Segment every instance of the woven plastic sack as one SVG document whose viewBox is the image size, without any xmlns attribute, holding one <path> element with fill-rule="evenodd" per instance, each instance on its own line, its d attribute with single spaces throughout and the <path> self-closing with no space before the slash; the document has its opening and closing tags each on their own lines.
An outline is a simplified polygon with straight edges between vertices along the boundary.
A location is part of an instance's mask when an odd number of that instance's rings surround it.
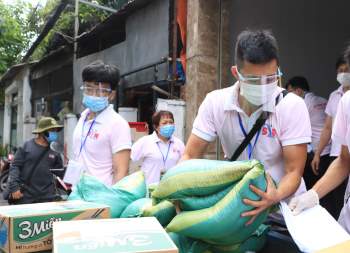
<svg viewBox="0 0 350 253">
<path fill-rule="evenodd" d="M 111 187 L 107 186 L 94 177 L 86 174 L 84 174 L 78 183 L 74 188 L 68 199 L 69 200 L 74 200 L 78 199 L 90 202 L 105 204 L 110 207 L 111 215 L 112 218 L 119 218 L 124 209 L 131 203 L 136 200 L 145 197 L 146 193 L 146 186 L 144 176 L 142 171 L 139 171 L 128 176 L 124 178 L 117 183 Z"/>
<path fill-rule="evenodd" d="M 257 161 L 252 161 L 253 168 L 245 174 L 243 178 L 239 181 L 225 197 L 212 207 L 200 210 L 183 212 L 177 215 L 166 228 L 168 232 L 174 232 L 186 236 L 205 241 L 212 244 L 223 245 L 231 245 L 243 242 L 264 222 L 270 210 L 266 210 L 258 215 L 254 222 L 248 226 L 244 225 L 251 217 L 240 217 L 241 213 L 252 210 L 253 206 L 245 205 L 241 200 L 247 198 L 253 200 L 259 200 L 258 196 L 250 190 L 249 185 L 252 184 L 266 192 L 267 183 L 265 177 L 265 172 L 262 164 Z"/>
<path fill-rule="evenodd" d="M 238 253 L 255 252 L 259 252 L 264 246 L 267 240 L 267 236 L 269 229 L 269 227 L 263 224 L 259 226 L 259 227 L 247 240 L 240 244 L 238 244 L 231 246 L 216 246 L 218 247 L 212 246 L 211 248 L 212 252 L 219 253 Z"/>
<path fill-rule="evenodd" d="M 215 253 L 211 251 L 210 250 L 210 245 L 203 242 L 186 237 L 175 233 L 168 233 L 168 234 L 177 247 L 179 251 L 179 253 Z"/>
<path fill-rule="evenodd" d="M 251 161 L 238 161 L 234 162 L 198 159 L 185 161 L 180 163 L 166 172 L 166 173 L 162 178 L 157 188 L 152 192 L 152 198 L 158 200 L 169 199 L 167 200 L 180 199 L 185 197 L 200 196 L 205 196 L 216 193 L 226 188 L 233 183 L 241 179 L 253 166 Z"/>
<path fill-rule="evenodd" d="M 174 205 L 169 201 L 163 201 L 156 205 L 152 205 L 152 199 L 148 198 L 143 198 L 135 201 L 128 205 L 122 213 L 120 218 L 124 218 L 147 217 L 155 217 L 163 227 L 164 226 L 168 225 L 170 221 L 174 218 L 176 214 L 176 210 Z"/>
<path fill-rule="evenodd" d="M 180 207 L 181 210 L 186 211 L 200 210 L 203 209 L 208 208 L 214 205 L 224 197 L 227 195 L 234 186 L 233 184 L 225 189 L 211 195 L 200 197 L 189 197 L 183 198 L 178 200 Z"/>
<path fill-rule="evenodd" d="M 151 207 L 152 207 L 152 200 L 149 198 L 142 198 L 135 201 L 128 205 L 122 213 L 120 217 L 121 218 L 131 218 L 140 217 L 142 216 L 145 209 Z"/>
<path fill-rule="evenodd" d="M 145 208 L 142 215 L 144 217 L 156 217 L 159 222 L 163 227 L 167 226 L 176 215 L 176 209 L 173 203 L 170 202 L 165 200 L 156 205 Z"/>
</svg>

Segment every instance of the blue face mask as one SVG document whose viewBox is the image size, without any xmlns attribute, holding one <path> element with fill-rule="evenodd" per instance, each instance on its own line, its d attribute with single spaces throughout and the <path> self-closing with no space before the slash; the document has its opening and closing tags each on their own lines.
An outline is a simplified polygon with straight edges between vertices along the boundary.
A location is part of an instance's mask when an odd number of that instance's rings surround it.
<svg viewBox="0 0 350 253">
<path fill-rule="evenodd" d="M 53 131 L 49 131 L 48 133 L 47 140 L 49 143 L 54 142 L 56 142 L 58 139 L 58 132 Z"/>
<path fill-rule="evenodd" d="M 168 139 L 172 136 L 175 130 L 175 125 L 172 124 L 170 125 L 171 124 L 163 126 L 160 127 L 160 131 L 159 134 Z"/>
<path fill-rule="evenodd" d="M 108 97 L 99 97 L 84 95 L 83 98 L 83 105 L 88 108 L 93 112 L 99 112 L 103 110 L 107 107 L 109 103 L 108 101 Z"/>
</svg>

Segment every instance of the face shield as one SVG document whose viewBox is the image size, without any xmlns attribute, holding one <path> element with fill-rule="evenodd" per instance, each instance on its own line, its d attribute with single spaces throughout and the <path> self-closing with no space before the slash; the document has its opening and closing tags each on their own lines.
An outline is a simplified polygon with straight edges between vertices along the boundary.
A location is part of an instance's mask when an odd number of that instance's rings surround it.
<svg viewBox="0 0 350 253">
<path fill-rule="evenodd" d="M 255 106 L 260 106 L 265 104 L 271 100 L 276 90 L 279 83 L 282 72 L 278 69 L 277 74 L 256 76 L 252 75 L 243 75 L 237 70 L 238 77 L 240 84 L 240 94 L 251 104 Z"/>
</svg>

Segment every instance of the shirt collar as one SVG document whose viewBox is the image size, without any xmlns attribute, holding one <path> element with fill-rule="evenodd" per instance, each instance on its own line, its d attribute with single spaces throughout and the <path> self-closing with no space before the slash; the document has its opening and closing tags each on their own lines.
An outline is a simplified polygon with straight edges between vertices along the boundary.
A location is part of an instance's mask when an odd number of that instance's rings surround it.
<svg viewBox="0 0 350 253">
<path fill-rule="evenodd" d="M 152 138 L 155 143 L 162 142 L 162 141 L 158 136 L 155 130 L 152 134 Z M 171 135 L 170 142 L 174 142 L 174 137 L 172 136 Z"/>
<path fill-rule="evenodd" d="M 103 123 L 104 119 L 104 117 L 110 113 L 110 112 L 114 110 L 114 106 L 111 104 L 108 106 L 102 111 L 96 114 L 95 121 L 95 123 Z M 86 109 L 86 113 L 84 115 L 85 119 L 86 118 L 90 111 L 89 109 Z"/>
<path fill-rule="evenodd" d="M 336 93 L 338 93 L 342 95 L 344 94 L 343 87 L 343 85 L 340 85 L 336 91 Z"/>
<path fill-rule="evenodd" d="M 229 88 L 227 93 L 225 95 L 225 102 L 224 109 L 225 111 L 229 111 L 234 110 L 239 112 L 243 112 L 239 105 L 238 99 L 239 95 L 240 84 L 237 80 L 237 82 Z M 262 106 L 262 110 L 265 111 L 271 112 L 275 112 L 276 100 L 274 99 L 267 103 Z M 275 98 L 280 94 L 283 89 L 279 87 L 278 86 L 273 97 Z"/>
</svg>

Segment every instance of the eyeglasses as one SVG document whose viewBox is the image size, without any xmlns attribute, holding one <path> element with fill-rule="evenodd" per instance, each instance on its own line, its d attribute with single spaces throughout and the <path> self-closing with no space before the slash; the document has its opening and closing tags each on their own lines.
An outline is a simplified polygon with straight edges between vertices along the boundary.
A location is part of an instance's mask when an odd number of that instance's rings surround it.
<svg viewBox="0 0 350 253">
<path fill-rule="evenodd" d="M 80 88 L 80 90 L 82 90 L 85 95 L 92 96 L 96 96 L 101 97 L 108 96 L 112 91 L 111 89 L 105 88 L 97 88 L 91 87 L 84 85 L 83 84 Z"/>
<path fill-rule="evenodd" d="M 281 72 L 279 68 L 278 67 L 277 74 L 267 75 L 255 76 L 257 75 L 244 75 L 239 72 L 237 68 L 237 72 L 239 79 L 241 81 L 249 83 L 249 84 L 262 85 L 270 84 L 275 82 L 278 81 L 279 78 L 282 77 L 283 73 Z"/>
</svg>

